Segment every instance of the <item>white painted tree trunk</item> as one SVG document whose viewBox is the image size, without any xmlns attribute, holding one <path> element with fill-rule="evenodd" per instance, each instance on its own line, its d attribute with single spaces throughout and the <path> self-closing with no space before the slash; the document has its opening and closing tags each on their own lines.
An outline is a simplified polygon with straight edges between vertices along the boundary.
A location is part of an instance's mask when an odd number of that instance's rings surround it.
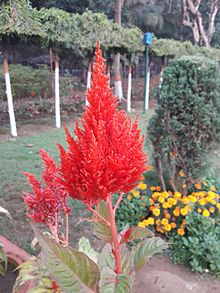
<svg viewBox="0 0 220 293">
<path fill-rule="evenodd" d="M 150 85 L 150 66 L 148 69 L 147 81 L 145 95 L 145 110 L 148 110 L 149 108 L 149 101 Z"/>
<path fill-rule="evenodd" d="M 87 91 L 91 86 L 91 63 L 89 63 L 87 75 Z M 90 105 L 89 104 L 89 103 L 86 97 L 86 106 Z"/>
<path fill-rule="evenodd" d="M 128 84 L 127 99 L 127 111 L 130 112 L 131 112 L 131 88 L 132 78 L 131 65 L 129 65 L 128 80 Z"/>
<path fill-rule="evenodd" d="M 12 93 L 11 89 L 11 85 L 9 71 L 7 58 L 7 54 L 5 50 L 3 48 L 2 52 L 3 58 L 3 63 L 5 79 L 6 88 L 6 92 L 8 104 L 8 108 L 10 123 L 11 131 L 11 135 L 15 137 L 17 137 L 17 131 L 15 117 L 14 110 Z"/>
<path fill-rule="evenodd" d="M 56 52 L 55 57 L 55 111 L 56 123 L 56 127 L 59 128 L 61 127 L 60 108 L 60 98 L 59 81 L 59 59 L 58 52 Z"/>
<path fill-rule="evenodd" d="M 121 80 L 116 80 L 115 82 L 114 80 L 115 92 L 115 96 L 118 97 L 120 102 L 122 101 L 123 97 L 122 82 Z"/>
<path fill-rule="evenodd" d="M 121 79 L 120 68 L 120 53 L 116 53 L 114 57 L 114 69 L 113 67 L 114 75 L 114 82 L 115 92 L 115 96 L 118 97 L 120 102 L 122 101 L 123 97 L 122 83 Z"/>
</svg>

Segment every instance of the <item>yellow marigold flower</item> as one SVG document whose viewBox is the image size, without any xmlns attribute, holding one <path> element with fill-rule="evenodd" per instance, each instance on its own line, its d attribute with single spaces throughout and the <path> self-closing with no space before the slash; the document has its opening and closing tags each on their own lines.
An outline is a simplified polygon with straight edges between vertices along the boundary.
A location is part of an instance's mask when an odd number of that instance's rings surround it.
<svg viewBox="0 0 220 293">
<path fill-rule="evenodd" d="M 138 227 L 145 228 L 145 226 L 143 222 L 139 222 L 138 225 Z"/>
<path fill-rule="evenodd" d="M 216 193 L 215 193 L 212 191 L 208 191 L 208 196 L 210 199 L 214 199 L 216 197 Z"/>
<path fill-rule="evenodd" d="M 157 189 L 155 190 L 159 192 L 160 190 L 161 192 L 161 187 L 159 186 L 154 187 Z"/>
<path fill-rule="evenodd" d="M 209 217 L 210 216 L 210 212 L 206 209 L 205 209 L 202 214 L 204 217 Z"/>
<path fill-rule="evenodd" d="M 135 191 L 132 192 L 132 193 L 134 197 L 138 197 L 140 194 L 140 192 L 135 190 Z"/>
<path fill-rule="evenodd" d="M 161 227 L 162 226 L 157 226 L 156 229 L 158 232 L 162 232 L 163 231 Z"/>
<path fill-rule="evenodd" d="M 184 198 L 183 196 L 181 200 L 184 205 L 186 205 L 189 201 L 189 200 L 185 195 Z"/>
<path fill-rule="evenodd" d="M 201 184 L 198 182 L 196 183 L 195 184 L 196 189 L 201 189 Z"/>
<path fill-rule="evenodd" d="M 127 197 L 128 200 L 131 200 L 132 198 L 133 197 L 129 194 Z"/>
<path fill-rule="evenodd" d="M 165 231 L 169 232 L 170 230 L 171 232 L 171 226 L 172 225 L 168 224 L 164 226 Z"/>
<path fill-rule="evenodd" d="M 151 186 L 150 189 L 151 191 L 155 191 L 156 189 L 156 187 L 155 186 Z"/>
<path fill-rule="evenodd" d="M 169 203 L 167 204 L 176 205 L 177 204 L 177 200 L 174 198 L 168 198 L 167 202 Z"/>
<path fill-rule="evenodd" d="M 156 225 L 160 225 L 161 223 L 160 219 L 157 219 L 156 221 Z"/>
<path fill-rule="evenodd" d="M 194 202 L 193 203 L 197 201 L 197 198 L 195 196 L 191 195 L 189 195 L 188 198 L 190 201 L 190 202 Z"/>
<path fill-rule="evenodd" d="M 142 182 L 140 182 L 137 187 L 141 190 L 143 190 L 147 189 L 147 185 Z"/>
<path fill-rule="evenodd" d="M 184 229 L 180 228 L 177 230 L 178 235 L 183 236 L 185 233 Z"/>
<path fill-rule="evenodd" d="M 167 202 L 164 202 L 162 205 L 163 208 L 166 209 L 168 208 Z"/>
<path fill-rule="evenodd" d="M 198 203 L 202 206 L 206 205 L 206 201 L 203 197 L 202 199 L 198 200 Z"/>
<path fill-rule="evenodd" d="M 202 213 L 202 209 L 200 208 L 198 208 L 197 211 L 198 213 Z"/>
<path fill-rule="evenodd" d="M 154 225 L 155 221 L 154 222 L 154 218 L 150 217 L 149 216 L 148 221 L 149 225 Z"/>
<path fill-rule="evenodd" d="M 215 212 L 215 208 L 214 207 L 210 207 L 209 209 L 210 213 L 214 213 Z"/>
<path fill-rule="evenodd" d="M 167 207 L 170 208 L 172 208 L 173 205 L 171 203 L 167 203 Z"/>
<path fill-rule="evenodd" d="M 151 223 L 149 223 L 149 219 L 145 219 L 144 221 L 143 219 L 143 223 L 146 227 L 147 226 Z"/>
<path fill-rule="evenodd" d="M 180 215 L 180 211 L 178 209 L 174 209 L 173 213 L 175 217 L 181 216 Z"/>
<path fill-rule="evenodd" d="M 218 203 L 214 200 L 212 200 L 209 202 L 213 205 L 216 205 Z"/>
<path fill-rule="evenodd" d="M 150 205 L 153 205 L 154 203 L 154 201 L 151 197 L 149 200 Z"/>
<path fill-rule="evenodd" d="M 164 218 L 161 220 L 161 224 L 163 225 L 167 225 L 169 223 L 168 219 Z"/>
<path fill-rule="evenodd" d="M 160 209 L 156 208 L 153 210 L 153 214 L 156 216 L 159 216 L 160 214 Z"/>
<path fill-rule="evenodd" d="M 185 189 L 187 188 L 187 184 L 182 184 L 182 188 Z"/>
<path fill-rule="evenodd" d="M 172 229 L 176 228 L 176 223 L 175 222 L 171 222 L 171 224 L 170 224 Z"/>
<path fill-rule="evenodd" d="M 167 198 L 173 194 L 171 193 L 166 191 L 164 192 L 163 193 L 163 197 L 166 198 Z"/>
<path fill-rule="evenodd" d="M 219 210 L 220 208 L 220 203 L 217 203 L 216 206 Z"/>
<path fill-rule="evenodd" d="M 175 192 L 174 195 L 175 198 L 181 198 L 181 196 L 182 196 L 180 192 Z"/>
<path fill-rule="evenodd" d="M 210 186 L 210 191 L 216 191 L 216 189 L 213 185 L 211 188 Z"/>
<path fill-rule="evenodd" d="M 168 213 L 166 213 L 165 218 L 170 219 L 171 217 L 172 216 Z"/>
<path fill-rule="evenodd" d="M 160 197 L 159 195 L 158 200 L 160 203 L 164 203 L 165 199 L 161 196 Z"/>
<path fill-rule="evenodd" d="M 153 169 L 154 168 L 150 165 L 147 166 L 147 171 L 152 171 Z"/>
<path fill-rule="evenodd" d="M 182 208 L 181 207 L 180 212 L 182 216 L 186 216 L 188 214 L 188 210 L 186 208 Z"/>
<path fill-rule="evenodd" d="M 181 170 L 179 173 L 180 178 L 181 177 L 185 177 L 185 173 Z"/>
</svg>

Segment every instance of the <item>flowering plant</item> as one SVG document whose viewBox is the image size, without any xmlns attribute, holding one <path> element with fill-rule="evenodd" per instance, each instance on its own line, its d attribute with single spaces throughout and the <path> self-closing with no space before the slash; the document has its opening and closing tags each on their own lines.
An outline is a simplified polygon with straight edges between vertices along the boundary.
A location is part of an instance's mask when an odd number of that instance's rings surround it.
<svg viewBox="0 0 220 293">
<path fill-rule="evenodd" d="M 45 224 L 49 227 L 51 235 L 47 237 L 34 226 L 35 233 L 42 249 L 41 254 L 34 263 L 30 262 L 21 266 L 20 275 L 16 284 L 15 288 L 24 285 L 24 279 L 34 280 L 36 288 L 45 289 L 49 292 L 130 292 L 134 281 L 134 271 L 140 269 L 153 254 L 158 253 L 167 247 L 166 243 L 161 239 L 156 237 L 147 229 L 136 227 L 125 227 L 122 232 L 118 234 L 115 218 L 116 210 L 125 192 L 134 189 L 146 168 L 147 158 L 142 149 L 144 139 L 140 137 L 140 132 L 137 119 L 132 123 L 131 119 L 127 117 L 125 111 L 117 111 L 117 100 L 113 95 L 110 87 L 108 78 L 105 74 L 105 65 L 98 42 L 96 52 L 96 59 L 92 76 L 92 85 L 87 94 L 88 105 L 81 119 L 82 129 L 76 124 L 75 132 L 75 139 L 65 127 L 68 148 L 67 152 L 60 144 L 60 165 L 57 167 L 53 159 L 44 151 L 40 150 L 45 168 L 42 177 L 42 181 L 38 181 L 33 175 L 25 173 L 33 190 L 33 194 L 25 193 L 24 200 L 28 209 L 28 214 L 32 221 Z M 91 220 L 94 224 L 96 236 L 107 242 L 100 254 L 90 247 L 89 239 L 81 238 L 79 245 L 79 250 L 74 249 L 69 246 L 68 235 L 69 228 L 68 217 L 70 210 L 66 202 L 67 197 L 82 201 L 87 209 L 92 212 Z M 130 251 L 125 243 L 138 239 L 142 240 Z M 114 206 L 112 199 L 114 193 L 119 194 Z M 62 233 L 64 218 L 65 218 L 66 227 L 65 235 Z"/>
</svg>

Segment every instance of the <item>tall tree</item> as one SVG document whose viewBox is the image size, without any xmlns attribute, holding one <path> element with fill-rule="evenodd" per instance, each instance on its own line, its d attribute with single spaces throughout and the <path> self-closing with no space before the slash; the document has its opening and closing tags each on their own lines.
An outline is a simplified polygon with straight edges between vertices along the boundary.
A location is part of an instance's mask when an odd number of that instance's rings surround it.
<svg viewBox="0 0 220 293">
<path fill-rule="evenodd" d="M 17 136 L 17 131 L 14 111 L 12 94 L 7 54 L 7 48 L 9 45 L 12 38 L 17 36 L 21 38 L 36 35 L 42 35 L 41 25 L 36 12 L 31 6 L 29 0 L 12 0 L 10 1 L 5 1 L 1 4 L 0 9 L 0 38 L 2 49 L 3 60 L 4 76 L 5 74 L 6 92 L 7 98 L 10 123 L 12 136 Z"/>
<path fill-rule="evenodd" d="M 215 31 L 215 22 L 216 16 L 220 6 L 220 0 L 182 0 L 183 20 L 183 25 L 191 29 L 193 36 L 193 40 L 195 44 L 202 45 L 206 47 L 210 47 L 211 40 Z"/>
</svg>

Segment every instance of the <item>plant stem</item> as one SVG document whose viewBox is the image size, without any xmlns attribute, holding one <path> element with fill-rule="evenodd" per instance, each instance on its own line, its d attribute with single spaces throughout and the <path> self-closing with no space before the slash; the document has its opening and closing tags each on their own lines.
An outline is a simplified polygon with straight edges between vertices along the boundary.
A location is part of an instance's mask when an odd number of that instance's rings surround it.
<svg viewBox="0 0 220 293">
<path fill-rule="evenodd" d="M 114 210 L 112 206 L 112 200 L 111 196 L 108 196 L 107 199 L 107 204 L 109 216 L 111 232 L 112 232 L 113 248 L 114 246 L 113 253 L 115 257 L 115 272 L 116 274 L 120 274 L 121 272 L 121 258 L 120 249 L 120 245 L 118 241 L 118 234 L 115 219 L 115 215 Z"/>
<path fill-rule="evenodd" d="M 124 193 L 121 192 L 119 197 L 118 198 L 116 202 L 113 210 L 114 210 L 114 215 L 116 211 L 116 210 L 122 199 Z"/>
<path fill-rule="evenodd" d="M 95 216 L 105 223 L 108 227 L 110 227 L 110 223 L 103 217 L 95 210 L 93 209 L 88 205 L 86 205 L 87 209 L 92 212 Z"/>
<path fill-rule="evenodd" d="M 69 219 L 68 214 L 67 212 L 65 216 L 66 220 L 66 236 L 65 240 L 66 242 L 66 246 L 68 246 L 69 242 Z"/>
</svg>

